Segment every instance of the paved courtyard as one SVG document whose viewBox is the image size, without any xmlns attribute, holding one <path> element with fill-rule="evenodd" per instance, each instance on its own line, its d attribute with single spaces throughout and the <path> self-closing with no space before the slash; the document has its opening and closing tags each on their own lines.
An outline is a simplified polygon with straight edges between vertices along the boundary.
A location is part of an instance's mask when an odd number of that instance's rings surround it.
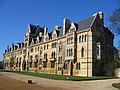
<svg viewBox="0 0 120 90">
<path fill-rule="evenodd" d="M 12 79 L 14 82 L 15 78 L 18 84 L 19 82 L 18 86 L 19 84 L 23 84 L 23 88 L 24 87 L 22 90 L 120 90 L 118 89 L 117 89 L 113 87 L 112 88 L 112 83 L 119 82 L 120 82 L 120 79 L 113 79 L 101 80 L 85 81 L 70 81 L 58 80 L 54 80 L 42 78 L 35 77 L 31 76 L 23 75 L 15 73 L 4 72 L 0 72 L 0 90 L 11 90 L 9 89 L 1 89 L 2 77 L 5 78 L 6 76 L 6 81 L 7 85 L 9 82 L 7 82 L 7 79 Z M 24 83 L 28 80 L 33 80 L 33 82 L 37 83 L 35 84 L 30 84 Z M 24 86 L 33 87 L 30 89 L 24 89 L 26 87 Z M 17 85 L 12 86 L 15 87 L 17 87 Z M 37 89 L 35 88 L 40 87 Z M 6 86 L 5 84 L 4 86 Z M 15 90 L 14 88 L 13 90 Z M 17 90 L 19 90 L 18 88 Z"/>
</svg>

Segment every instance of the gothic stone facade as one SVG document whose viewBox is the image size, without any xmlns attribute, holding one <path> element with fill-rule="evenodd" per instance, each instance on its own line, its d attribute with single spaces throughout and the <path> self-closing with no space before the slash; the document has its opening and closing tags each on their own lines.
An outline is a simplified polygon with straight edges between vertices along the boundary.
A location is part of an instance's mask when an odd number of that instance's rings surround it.
<svg viewBox="0 0 120 90">
<path fill-rule="evenodd" d="M 27 71 L 31 71 L 43 73 L 66 75 L 86 76 L 90 76 L 105 75 L 107 67 L 106 66 L 112 59 L 113 61 L 113 42 L 114 36 L 109 29 L 105 26 L 104 21 L 104 14 L 101 12 L 97 12 L 99 13 L 96 13 L 90 17 L 81 21 L 76 22 L 72 22 L 69 20 L 65 18 L 63 21 L 63 26 L 55 26 L 55 29 L 51 32 L 49 33 L 47 28 L 45 27 L 41 27 L 38 25 L 34 25 L 28 24 L 27 32 L 26 33 L 24 37 L 24 42 L 22 43 L 17 43 L 15 46 L 13 43 L 11 47 L 8 46 L 4 53 L 4 69 L 11 70 Z"/>
</svg>

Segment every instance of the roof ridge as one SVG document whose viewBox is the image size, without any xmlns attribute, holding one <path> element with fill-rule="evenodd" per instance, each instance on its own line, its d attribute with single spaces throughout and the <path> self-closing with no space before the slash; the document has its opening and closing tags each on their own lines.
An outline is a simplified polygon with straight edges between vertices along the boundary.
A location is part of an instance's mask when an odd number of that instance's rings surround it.
<svg viewBox="0 0 120 90">
<path fill-rule="evenodd" d="M 78 23 L 85 20 L 89 19 L 93 17 L 94 17 L 96 16 L 92 16 L 90 17 L 89 17 L 85 19 L 75 22 L 76 23 Z"/>
</svg>

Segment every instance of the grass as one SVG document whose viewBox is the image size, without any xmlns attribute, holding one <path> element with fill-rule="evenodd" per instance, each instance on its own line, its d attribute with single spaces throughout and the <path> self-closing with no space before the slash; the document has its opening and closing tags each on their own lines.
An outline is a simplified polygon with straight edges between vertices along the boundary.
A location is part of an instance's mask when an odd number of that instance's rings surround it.
<svg viewBox="0 0 120 90">
<path fill-rule="evenodd" d="M 4 70 L 0 70 L 0 72 L 10 72 L 17 73 L 25 75 L 28 75 L 32 76 L 45 78 L 59 80 L 66 80 L 79 81 L 92 80 L 97 80 L 108 79 L 112 79 L 113 77 L 97 76 L 91 77 L 74 76 L 62 75 L 50 74 L 46 74 L 34 72 L 28 72 L 16 71 Z"/>
<path fill-rule="evenodd" d="M 118 83 L 113 83 L 112 86 L 116 88 L 120 89 L 120 82 Z"/>
</svg>

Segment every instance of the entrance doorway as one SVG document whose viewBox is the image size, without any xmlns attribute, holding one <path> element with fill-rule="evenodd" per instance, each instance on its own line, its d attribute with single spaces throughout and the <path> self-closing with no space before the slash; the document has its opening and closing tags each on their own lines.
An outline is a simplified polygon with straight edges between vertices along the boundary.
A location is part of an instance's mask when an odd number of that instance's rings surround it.
<svg viewBox="0 0 120 90">
<path fill-rule="evenodd" d="M 70 65 L 70 75 L 73 75 L 73 62 L 71 62 Z"/>
<path fill-rule="evenodd" d="M 26 61 L 24 60 L 23 59 L 22 70 L 26 70 Z"/>
</svg>

